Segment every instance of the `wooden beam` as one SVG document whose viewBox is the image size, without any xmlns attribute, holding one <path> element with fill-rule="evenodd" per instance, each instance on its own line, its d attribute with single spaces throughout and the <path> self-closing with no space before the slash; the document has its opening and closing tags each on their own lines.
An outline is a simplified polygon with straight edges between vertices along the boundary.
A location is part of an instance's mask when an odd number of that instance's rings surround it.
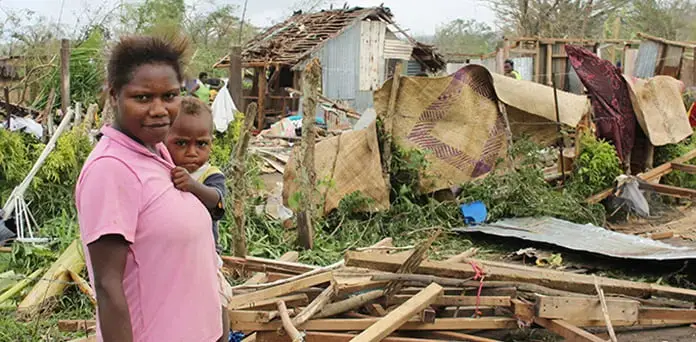
<svg viewBox="0 0 696 342">
<path fill-rule="evenodd" d="M 416 314 L 417 314 L 442 295 L 443 288 L 436 284 L 431 284 L 419 293 L 414 296 L 371 326 L 355 337 L 352 341 L 357 342 L 376 342 L 381 340 L 389 335 L 405 323 Z"/>
<path fill-rule="evenodd" d="M 671 163 L 672 170 L 676 170 L 684 172 L 691 174 L 696 174 L 696 165 L 692 165 L 680 163 Z"/>
<path fill-rule="evenodd" d="M 70 57 L 71 53 L 70 48 L 70 39 L 62 39 L 61 42 L 60 57 L 61 55 L 61 72 L 60 76 L 61 90 L 61 109 L 63 113 L 67 113 L 70 106 L 71 101 L 70 94 Z"/>
<path fill-rule="evenodd" d="M 677 198 L 692 199 L 696 198 L 696 190 L 655 183 L 640 183 L 639 188 L 643 190 L 653 191 L 663 195 Z"/>
<path fill-rule="evenodd" d="M 470 306 L 477 305 L 477 297 L 475 296 L 441 296 L 434 301 L 431 305 L 436 306 Z M 484 296 L 478 297 L 479 301 L 478 304 L 482 306 L 486 306 L 511 307 L 511 298 L 502 296 L 496 297 L 489 297 Z M 413 296 L 407 295 L 396 295 L 389 303 L 399 304 L 404 303 Z"/>
<path fill-rule="evenodd" d="M 689 320 L 696 323 L 696 310 L 686 309 L 676 309 L 658 308 L 644 307 L 639 310 L 639 316 L 641 320 L 654 320 L 675 321 L 682 322 L 686 320 Z"/>
<path fill-rule="evenodd" d="M 569 321 L 580 320 L 603 320 L 604 316 L 602 310 L 599 299 L 595 298 L 565 297 L 554 297 L 537 295 L 536 302 L 538 317 L 550 319 L 557 319 Z M 640 303 L 637 301 L 622 299 L 613 299 L 606 299 L 610 317 L 614 320 L 637 321 Z"/>
<path fill-rule="evenodd" d="M 309 302 L 308 296 L 303 293 L 298 294 L 294 294 L 287 296 L 269 298 L 269 299 L 257 301 L 244 305 L 238 307 L 237 310 L 247 310 L 251 309 L 260 310 L 275 310 L 277 307 L 276 302 L 280 300 L 284 301 L 288 307 L 295 307 L 307 305 Z"/>
<path fill-rule="evenodd" d="M 513 312 L 514 316 L 527 324 L 532 324 L 536 315 L 536 310 L 534 304 L 528 303 L 522 300 L 518 299 L 514 299 L 510 302 L 512 302 Z"/>
<path fill-rule="evenodd" d="M 342 301 L 335 302 L 327 305 L 318 313 L 313 317 L 319 318 L 323 318 L 332 316 L 348 311 L 358 308 L 377 299 L 383 295 L 383 291 L 381 290 L 366 292 L 349 298 Z"/>
<path fill-rule="evenodd" d="M 423 323 L 417 318 L 413 318 L 398 328 L 398 330 L 411 331 L 456 330 L 486 330 L 509 329 L 518 329 L 517 320 L 513 318 L 495 317 L 482 317 L 480 318 L 443 318 L 437 319 L 435 323 Z M 363 331 L 384 318 L 382 318 L 338 319 L 317 319 L 311 320 L 296 328 L 306 331 Z M 267 323 L 259 323 L 253 322 L 237 324 L 234 328 L 240 331 L 275 331 L 281 327 L 281 322 L 274 321 Z"/>
<path fill-rule="evenodd" d="M 229 320 L 231 324 L 235 324 L 238 322 L 256 322 L 267 323 L 276 318 L 280 316 L 278 310 L 270 311 L 241 310 L 229 310 Z M 288 309 L 291 315 L 295 313 L 294 309 Z"/>
<path fill-rule="evenodd" d="M 355 334 L 335 333 L 323 332 L 305 331 L 304 342 L 349 342 L 356 336 Z M 257 333 L 257 342 L 293 342 L 291 338 L 287 335 L 280 335 L 275 332 L 269 331 L 266 331 Z M 386 342 L 443 342 L 439 340 L 412 338 L 393 336 L 388 336 L 381 341 Z"/>
<path fill-rule="evenodd" d="M 497 262 L 478 260 L 472 260 L 476 264 L 483 267 L 487 281 L 504 281 L 530 283 L 544 286 L 559 290 L 588 294 L 596 294 L 593 276 L 532 267 L 513 265 Z M 646 297 L 652 295 L 674 299 L 696 301 L 696 291 L 652 284 L 599 277 L 598 280 L 601 286 L 610 294 L 621 294 L 634 297 Z M 406 256 L 382 255 L 349 251 L 345 255 L 345 265 L 350 266 L 362 267 L 389 272 L 394 272 L 406 260 Z M 470 264 L 457 264 L 425 260 L 415 272 L 422 274 L 438 275 L 443 277 L 466 278 L 473 277 L 475 273 Z"/>
<path fill-rule="evenodd" d="M 453 340 L 458 341 L 481 342 L 499 342 L 501 341 L 480 337 L 476 336 L 462 333 L 450 331 L 435 331 L 433 332 L 428 332 L 428 334 L 434 337 L 447 340 L 449 341 Z"/>
<path fill-rule="evenodd" d="M 288 262 L 284 261 L 248 256 L 244 257 L 220 256 L 223 260 L 224 266 L 230 269 L 242 271 L 271 272 L 276 272 L 297 275 L 309 272 L 314 270 L 318 267 L 310 265 L 294 262 Z"/>
<path fill-rule="evenodd" d="M 398 99 L 398 95 L 400 87 L 400 82 L 403 65 L 400 61 L 395 65 L 395 69 L 391 84 L 390 93 L 387 110 L 383 119 L 384 121 L 384 141 L 382 149 L 382 162 L 383 178 L 388 189 L 391 190 L 391 184 L 390 177 L 392 154 L 392 135 L 395 110 Z"/>
<path fill-rule="evenodd" d="M 303 74 L 302 86 L 303 94 L 302 139 L 300 149 L 298 156 L 298 169 L 300 189 L 300 208 L 297 214 L 297 225 L 298 239 L 301 247 L 305 249 L 313 249 L 313 229 L 316 212 L 316 203 L 314 194 L 316 183 L 315 154 L 315 143 L 316 133 L 314 128 L 316 119 L 316 112 L 318 96 L 318 90 L 321 80 L 321 66 L 318 59 L 315 58 L 308 63 Z"/>
<path fill-rule="evenodd" d="M 267 87 L 266 70 L 268 66 L 264 66 L 261 68 L 257 69 L 258 77 L 258 97 L 257 104 L 258 104 L 256 121 L 257 119 L 257 126 L 256 126 L 259 131 L 263 130 L 265 123 L 265 103 Z"/>
<path fill-rule="evenodd" d="M 607 342 L 602 339 L 580 328 L 562 320 L 551 320 L 535 317 L 535 323 L 563 337 L 565 342 Z"/>
<path fill-rule="evenodd" d="M 258 272 L 244 282 L 245 285 L 252 285 L 264 283 L 268 281 L 268 274 L 263 272 Z M 299 258 L 299 253 L 295 252 L 296 251 L 292 251 L 284 254 L 278 259 L 279 261 L 296 262 Z"/>
<path fill-rule="evenodd" d="M 242 96 L 243 92 L 242 62 L 241 57 L 241 46 L 232 46 L 229 57 L 230 58 L 229 71 L 228 90 L 239 112 L 244 112 L 244 100 Z"/>
<path fill-rule="evenodd" d="M 229 310 L 236 309 L 263 300 L 287 294 L 295 291 L 300 290 L 316 285 L 334 281 L 332 272 L 327 272 L 300 279 L 294 281 L 268 288 L 245 294 L 239 295 L 232 297 L 228 306 Z"/>
</svg>

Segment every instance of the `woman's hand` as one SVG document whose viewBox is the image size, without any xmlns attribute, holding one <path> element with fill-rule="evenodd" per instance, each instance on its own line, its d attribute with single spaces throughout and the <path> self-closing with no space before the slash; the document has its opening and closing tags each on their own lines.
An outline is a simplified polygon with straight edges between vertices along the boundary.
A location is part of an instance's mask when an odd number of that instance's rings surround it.
<svg viewBox="0 0 696 342">
<path fill-rule="evenodd" d="M 123 287 L 123 277 L 129 245 L 122 235 L 104 235 L 96 241 L 88 245 L 88 249 L 94 274 L 94 282 L 99 312 L 98 316 L 102 335 L 104 342 L 132 342 L 133 338 L 129 310 Z"/>
<path fill-rule="evenodd" d="M 181 191 L 186 192 L 193 192 L 195 188 L 198 183 L 191 177 L 187 170 L 181 167 L 175 167 L 171 172 L 172 180 L 176 188 Z"/>
</svg>

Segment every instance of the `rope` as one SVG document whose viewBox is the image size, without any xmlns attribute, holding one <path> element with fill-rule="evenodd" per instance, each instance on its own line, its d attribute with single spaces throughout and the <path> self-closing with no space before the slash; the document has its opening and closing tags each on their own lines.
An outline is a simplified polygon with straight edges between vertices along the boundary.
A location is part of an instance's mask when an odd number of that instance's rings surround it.
<svg viewBox="0 0 696 342">
<path fill-rule="evenodd" d="M 475 274 L 473 279 L 480 281 L 479 287 L 477 293 L 475 310 L 475 314 L 477 317 L 482 315 L 481 311 L 479 310 L 482 290 L 483 289 L 485 274 L 482 268 L 476 264 L 472 259 L 469 263 L 472 267 Z"/>
</svg>

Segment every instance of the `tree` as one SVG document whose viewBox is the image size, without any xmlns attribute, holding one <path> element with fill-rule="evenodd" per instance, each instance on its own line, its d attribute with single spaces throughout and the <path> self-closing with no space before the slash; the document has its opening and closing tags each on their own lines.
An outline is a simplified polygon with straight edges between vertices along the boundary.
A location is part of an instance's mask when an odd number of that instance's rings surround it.
<svg viewBox="0 0 696 342">
<path fill-rule="evenodd" d="M 472 20 L 456 19 L 438 28 L 434 38 L 434 43 L 441 52 L 448 53 L 460 53 L 483 54 L 493 50 L 498 39 L 498 35 L 486 24 Z"/>
<path fill-rule="evenodd" d="M 624 13 L 626 18 L 624 21 L 627 25 L 629 30 L 634 33 L 641 32 L 668 39 L 677 40 L 690 40 L 694 38 L 694 26 L 693 22 L 696 15 L 696 5 L 694 1 L 686 0 L 639 0 L 637 1 L 632 1 Z"/>
<path fill-rule="evenodd" d="M 493 10 L 505 31 L 521 36 L 560 37 L 580 37 L 587 38 L 601 35 L 603 25 L 608 15 L 630 2 L 623 0 L 501 0 L 484 0 Z"/>
</svg>

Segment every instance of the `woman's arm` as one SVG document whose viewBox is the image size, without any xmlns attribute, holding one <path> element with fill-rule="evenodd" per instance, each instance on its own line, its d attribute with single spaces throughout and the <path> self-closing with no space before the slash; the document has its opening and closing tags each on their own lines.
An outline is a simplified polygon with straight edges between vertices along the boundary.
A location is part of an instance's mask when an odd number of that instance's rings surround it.
<svg viewBox="0 0 696 342">
<path fill-rule="evenodd" d="M 129 245 L 122 235 L 104 235 L 94 242 L 88 245 L 89 252 L 93 270 L 95 287 L 99 312 L 98 318 L 102 335 L 104 342 L 132 342 L 133 338 L 129 310 L 123 288 L 123 277 Z"/>
</svg>

